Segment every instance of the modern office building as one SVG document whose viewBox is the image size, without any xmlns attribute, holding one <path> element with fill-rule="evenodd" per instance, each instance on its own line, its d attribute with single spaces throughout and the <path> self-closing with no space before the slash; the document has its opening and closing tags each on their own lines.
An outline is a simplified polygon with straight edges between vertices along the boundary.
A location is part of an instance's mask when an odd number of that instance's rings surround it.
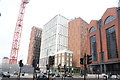
<svg viewBox="0 0 120 80">
<path fill-rule="evenodd" d="M 70 21 L 68 27 L 68 50 L 72 51 L 73 53 L 73 63 L 72 61 L 73 67 L 79 67 L 83 68 L 82 64 L 81 66 L 80 63 L 80 58 L 82 58 L 87 51 L 87 29 L 88 23 L 81 18 L 79 17 L 80 18 L 76 18 Z"/>
<path fill-rule="evenodd" d="M 34 58 L 37 65 L 38 63 L 39 65 L 39 61 L 40 51 L 41 43 L 42 29 L 41 28 L 33 27 L 32 28 L 30 39 L 29 47 L 28 54 L 27 63 L 28 65 L 32 65 L 33 61 Z"/>
<path fill-rule="evenodd" d="M 119 40 L 120 42 L 120 35 L 119 37 L 120 33 L 120 7 L 116 8 L 118 7 L 114 7 L 112 8 L 108 8 L 103 15 L 100 20 L 92 20 L 89 25 L 88 28 L 88 44 L 87 44 L 88 46 L 87 53 L 92 55 L 92 61 L 93 61 L 91 65 L 91 70 L 94 72 L 100 71 L 101 73 L 105 72 L 106 73 L 110 72 L 113 73 L 120 73 L 120 45 Z"/>
<path fill-rule="evenodd" d="M 49 21 L 49 22 L 44 25 L 42 35 L 42 41 L 41 41 L 42 43 L 41 48 L 40 59 L 39 68 L 40 66 L 41 70 L 45 70 L 46 68 L 46 64 L 48 64 L 48 56 L 51 56 L 56 55 L 54 54 L 60 51 L 68 48 L 68 22 L 69 20 L 61 15 L 56 15 L 56 16 Z"/>
</svg>

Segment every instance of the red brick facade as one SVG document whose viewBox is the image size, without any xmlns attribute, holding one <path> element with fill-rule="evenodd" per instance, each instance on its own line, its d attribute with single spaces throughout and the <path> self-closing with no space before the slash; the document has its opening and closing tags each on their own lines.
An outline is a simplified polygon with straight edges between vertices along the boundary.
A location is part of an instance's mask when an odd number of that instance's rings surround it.
<svg viewBox="0 0 120 80">
<path fill-rule="evenodd" d="M 117 8 L 111 8 L 107 9 L 105 13 L 103 15 L 101 19 L 102 19 L 102 27 L 101 31 L 103 35 L 102 36 L 102 43 L 103 41 L 102 45 L 105 56 L 105 62 L 112 61 L 116 61 L 120 60 L 120 53 L 118 50 L 119 58 L 115 59 L 108 60 L 107 55 L 108 57 L 107 53 L 107 49 L 106 38 L 106 34 L 105 30 L 109 28 L 114 25 L 116 28 L 115 29 L 116 33 L 117 47 L 119 51 L 120 47 L 118 47 L 118 23 L 119 19 L 118 21 L 118 15 Z M 105 20 L 108 16 L 112 16 L 111 15 L 115 17 L 115 20 L 114 20 L 108 24 L 104 25 Z M 120 24 L 119 23 L 119 25 L 120 25 Z M 119 26 L 119 28 L 120 28 L 120 27 Z M 120 35 L 120 34 L 119 33 L 119 35 Z"/>
<path fill-rule="evenodd" d="M 80 18 L 77 18 L 69 22 L 68 27 L 68 50 L 74 51 L 73 52 L 73 67 L 80 67 L 83 65 L 80 65 L 80 58 L 83 57 L 84 53 L 88 52 L 87 51 L 87 42 L 86 44 L 87 40 L 87 25 L 88 25 L 84 20 Z"/>
<path fill-rule="evenodd" d="M 92 20 L 89 25 L 88 28 L 88 34 L 87 45 L 88 43 L 87 50 L 87 54 L 90 54 L 90 37 L 96 35 L 96 39 L 97 47 L 97 53 L 99 53 L 100 53 L 100 34 L 99 29 L 97 24 L 97 20 Z M 90 33 L 90 30 L 93 26 L 96 30 L 94 32 Z M 98 54 L 97 57 L 98 57 L 98 61 L 96 62 L 92 62 L 95 63 L 100 63 L 100 62 L 99 58 L 100 60 L 100 55 Z"/>
<path fill-rule="evenodd" d="M 29 47 L 28 54 L 27 63 L 28 65 L 32 65 L 33 59 L 33 57 L 36 57 L 37 60 L 36 61 L 38 64 L 40 53 L 41 40 L 42 30 L 41 28 L 32 27 L 30 39 Z"/>
<path fill-rule="evenodd" d="M 120 66 L 120 42 L 119 44 L 120 38 L 120 18 L 119 20 L 120 14 L 120 10 L 117 8 L 108 8 L 103 15 L 100 20 L 96 21 L 98 20 L 92 20 L 88 26 L 88 37 L 87 41 L 88 39 L 87 43 L 88 47 L 87 48 L 87 53 L 89 54 L 91 53 L 90 44 L 90 38 L 94 35 L 96 35 L 96 43 L 97 57 L 97 61 L 93 62 L 91 65 L 95 67 L 96 65 L 96 68 L 100 70 L 102 72 L 109 72 L 109 71 L 113 72 L 120 71 L 120 68 L 117 66 Z M 107 39 L 109 38 L 106 38 L 107 33 L 106 35 L 106 33 L 107 29 L 111 28 L 113 25 L 115 28 L 116 37 L 116 41 L 118 53 L 118 57 L 113 59 L 108 59 L 108 50 Z M 114 20 L 113 20 L 106 24 L 105 23 L 106 19 L 110 16 L 114 16 Z M 90 30 L 93 26 L 96 30 L 91 33 L 90 34 Z M 101 53 L 103 53 L 103 61 L 101 61 Z"/>
</svg>

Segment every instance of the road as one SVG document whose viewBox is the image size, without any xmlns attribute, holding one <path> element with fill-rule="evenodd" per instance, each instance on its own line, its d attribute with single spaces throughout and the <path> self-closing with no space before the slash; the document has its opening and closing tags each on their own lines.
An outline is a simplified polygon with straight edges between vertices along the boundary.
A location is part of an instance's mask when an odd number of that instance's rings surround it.
<svg viewBox="0 0 120 80">
<path fill-rule="evenodd" d="M 17 78 L 4 78 L 1 80 L 17 80 Z M 19 79 L 22 80 L 34 80 L 31 78 L 21 78 L 23 79 Z"/>
<path fill-rule="evenodd" d="M 85 80 L 83 78 L 63 78 L 65 79 L 59 78 L 55 78 L 57 79 L 49 79 L 52 80 Z M 86 80 L 105 80 L 102 78 L 99 79 L 95 78 L 87 78 Z M 1 80 L 17 80 L 17 78 L 4 78 Z M 31 78 L 22 78 L 19 80 L 34 80 Z M 115 79 L 106 79 L 109 80 L 117 80 Z"/>
</svg>

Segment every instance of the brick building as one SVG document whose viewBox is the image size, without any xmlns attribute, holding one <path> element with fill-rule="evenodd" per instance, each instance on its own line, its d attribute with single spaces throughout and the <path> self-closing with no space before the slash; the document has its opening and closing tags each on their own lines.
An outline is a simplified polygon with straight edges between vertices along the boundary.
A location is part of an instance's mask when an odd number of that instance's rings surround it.
<svg viewBox="0 0 120 80">
<path fill-rule="evenodd" d="M 41 46 L 41 41 L 42 29 L 41 28 L 33 27 L 32 27 L 30 39 L 29 47 L 28 54 L 27 63 L 28 65 L 32 65 L 33 61 L 33 59 L 36 59 L 36 64 L 39 64 L 40 48 Z"/>
<path fill-rule="evenodd" d="M 103 15 L 100 20 L 92 20 L 88 26 L 88 45 L 87 43 L 88 47 L 87 52 L 88 53 L 92 55 L 92 59 L 93 63 L 90 65 L 92 66 L 91 69 L 93 72 L 99 71 L 103 73 L 104 71 L 105 73 L 108 72 L 116 73 L 120 72 L 120 44 L 119 42 L 120 38 L 119 34 L 120 36 L 120 8 L 115 7 L 113 8 L 108 8 Z"/>
<path fill-rule="evenodd" d="M 57 67 L 58 67 L 59 63 L 61 66 L 67 65 L 66 66 L 72 67 L 72 51 L 66 50 L 67 49 L 60 51 L 55 54 L 55 62 L 54 66 Z"/>
<path fill-rule="evenodd" d="M 80 58 L 84 56 L 84 55 L 87 51 L 87 29 L 88 23 L 82 19 L 81 18 L 77 18 L 73 20 L 72 20 L 68 23 L 69 27 L 68 28 L 68 50 L 72 51 L 73 53 L 73 60 L 72 64 L 73 62 L 73 67 L 81 67 L 82 69 L 82 65 L 80 65 Z"/>
</svg>

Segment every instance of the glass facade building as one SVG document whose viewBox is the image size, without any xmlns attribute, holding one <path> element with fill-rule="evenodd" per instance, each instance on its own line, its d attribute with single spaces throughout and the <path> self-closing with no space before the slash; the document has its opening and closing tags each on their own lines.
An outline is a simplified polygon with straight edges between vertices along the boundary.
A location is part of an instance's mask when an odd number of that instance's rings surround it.
<svg viewBox="0 0 120 80">
<path fill-rule="evenodd" d="M 44 65 L 42 63 L 47 59 L 42 59 L 47 57 L 50 56 L 55 55 L 55 53 L 61 50 L 67 49 L 68 47 L 68 21 L 70 21 L 66 18 L 60 15 L 57 15 L 47 23 L 45 24 L 43 28 L 42 39 L 41 51 L 40 56 L 40 66 L 45 66 L 45 64 L 46 64 L 48 63 L 44 63 Z"/>
</svg>

